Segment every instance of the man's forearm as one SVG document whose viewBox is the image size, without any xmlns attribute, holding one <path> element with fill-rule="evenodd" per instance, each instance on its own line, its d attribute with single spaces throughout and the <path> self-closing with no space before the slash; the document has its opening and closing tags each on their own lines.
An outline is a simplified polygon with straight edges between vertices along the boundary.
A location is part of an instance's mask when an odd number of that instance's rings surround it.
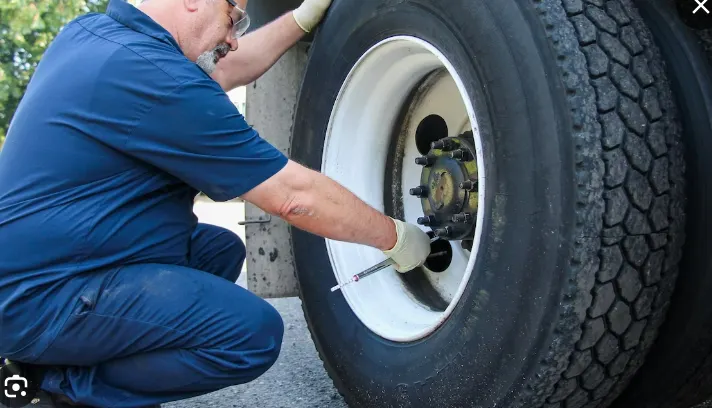
<svg viewBox="0 0 712 408">
<path fill-rule="evenodd" d="M 368 205 L 351 192 L 333 180 L 320 173 L 290 161 L 286 167 L 276 175 L 243 196 L 245 200 L 254 204 L 269 213 L 279 216 L 292 225 L 317 235 L 336 240 L 357 243 L 374 247 L 383 250 L 390 250 L 396 245 L 397 235 L 394 222 L 387 216 Z"/>
<path fill-rule="evenodd" d="M 347 189 L 321 173 L 310 171 L 311 175 L 309 184 L 304 186 L 304 190 L 296 192 L 294 199 L 286 203 L 279 213 L 290 224 L 315 234 L 336 240 L 364 244 L 383 250 L 391 249 L 396 243 L 397 237 L 394 222 L 383 214 L 364 202 Z"/>
<path fill-rule="evenodd" d="M 239 40 L 239 46 L 237 50 L 230 53 L 218 63 L 212 76 L 221 86 L 227 92 L 237 87 L 246 85 L 257 79 L 273 66 L 276 61 L 290 48 L 306 34 L 294 20 L 291 11 L 281 16 L 275 20 L 246 35 Z"/>
</svg>

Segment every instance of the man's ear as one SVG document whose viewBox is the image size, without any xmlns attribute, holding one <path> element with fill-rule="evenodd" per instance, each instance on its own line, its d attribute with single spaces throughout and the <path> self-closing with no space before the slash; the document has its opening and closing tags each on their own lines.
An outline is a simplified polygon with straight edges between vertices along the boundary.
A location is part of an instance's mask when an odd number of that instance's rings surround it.
<svg viewBox="0 0 712 408">
<path fill-rule="evenodd" d="M 198 10 L 201 5 L 206 1 L 204 0 L 183 0 L 184 6 L 189 12 L 194 12 Z"/>
</svg>

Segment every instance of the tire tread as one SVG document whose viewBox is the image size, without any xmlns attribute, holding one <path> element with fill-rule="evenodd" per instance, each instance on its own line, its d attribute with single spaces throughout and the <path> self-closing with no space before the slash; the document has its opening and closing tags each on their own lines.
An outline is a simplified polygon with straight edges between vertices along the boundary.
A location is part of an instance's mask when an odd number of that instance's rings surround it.
<svg viewBox="0 0 712 408">
<path fill-rule="evenodd" d="M 572 134 L 576 147 L 578 233 L 571 265 L 568 293 L 564 294 L 558 326 L 555 331 L 560 337 L 552 345 L 517 407 L 600 408 L 608 406 L 621 392 L 642 364 L 663 320 L 674 285 L 684 237 L 684 168 L 680 130 L 670 88 L 661 66 L 661 57 L 637 11 L 629 0 L 533 0 L 551 41 L 569 98 L 572 117 Z"/>
</svg>

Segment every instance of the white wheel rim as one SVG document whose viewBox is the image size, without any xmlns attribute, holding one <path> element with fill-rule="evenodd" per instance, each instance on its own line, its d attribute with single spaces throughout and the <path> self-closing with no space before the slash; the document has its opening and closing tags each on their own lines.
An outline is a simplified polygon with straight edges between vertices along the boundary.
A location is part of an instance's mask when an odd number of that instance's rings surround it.
<svg viewBox="0 0 712 408">
<path fill-rule="evenodd" d="M 404 284 L 398 272 L 391 267 L 341 289 L 343 296 L 355 314 L 370 330 L 386 339 L 399 342 L 413 341 L 429 335 L 445 321 L 457 304 L 472 274 L 479 246 L 484 209 L 484 168 L 481 142 L 473 107 L 462 81 L 449 61 L 432 45 L 416 37 L 396 36 L 382 41 L 370 48 L 356 63 L 342 85 L 332 110 L 322 157 L 322 172 L 344 186 L 374 208 L 384 212 L 384 175 L 391 136 L 403 106 L 412 91 L 426 75 L 444 67 L 449 75 L 438 75 L 419 102 L 413 104 L 403 131 L 407 132 L 402 171 L 403 209 L 405 221 L 413 223 L 424 214 L 419 199 L 407 194 L 408 188 L 419 185 L 421 168 L 414 164 L 415 157 L 419 156 L 413 135 L 420 121 L 430 114 L 438 114 L 445 119 L 451 136 L 472 129 L 475 143 L 479 187 L 475 234 L 471 253 L 462 249 L 457 241 L 452 241 L 452 263 L 441 273 L 427 272 L 428 281 L 449 304 L 444 311 L 433 310 L 417 300 Z M 384 254 L 375 248 L 327 239 L 326 244 L 332 267 L 338 283 L 346 282 L 355 274 L 385 259 Z"/>
</svg>

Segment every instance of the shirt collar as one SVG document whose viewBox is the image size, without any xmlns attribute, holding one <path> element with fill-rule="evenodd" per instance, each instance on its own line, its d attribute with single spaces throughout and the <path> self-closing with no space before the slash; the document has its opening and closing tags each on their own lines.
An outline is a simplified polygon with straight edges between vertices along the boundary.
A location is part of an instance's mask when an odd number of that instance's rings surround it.
<svg viewBox="0 0 712 408">
<path fill-rule="evenodd" d="M 106 10 L 106 14 L 120 23 L 132 29 L 172 45 L 182 54 L 182 50 L 176 40 L 167 30 L 143 12 L 125 0 L 110 0 Z"/>
</svg>

